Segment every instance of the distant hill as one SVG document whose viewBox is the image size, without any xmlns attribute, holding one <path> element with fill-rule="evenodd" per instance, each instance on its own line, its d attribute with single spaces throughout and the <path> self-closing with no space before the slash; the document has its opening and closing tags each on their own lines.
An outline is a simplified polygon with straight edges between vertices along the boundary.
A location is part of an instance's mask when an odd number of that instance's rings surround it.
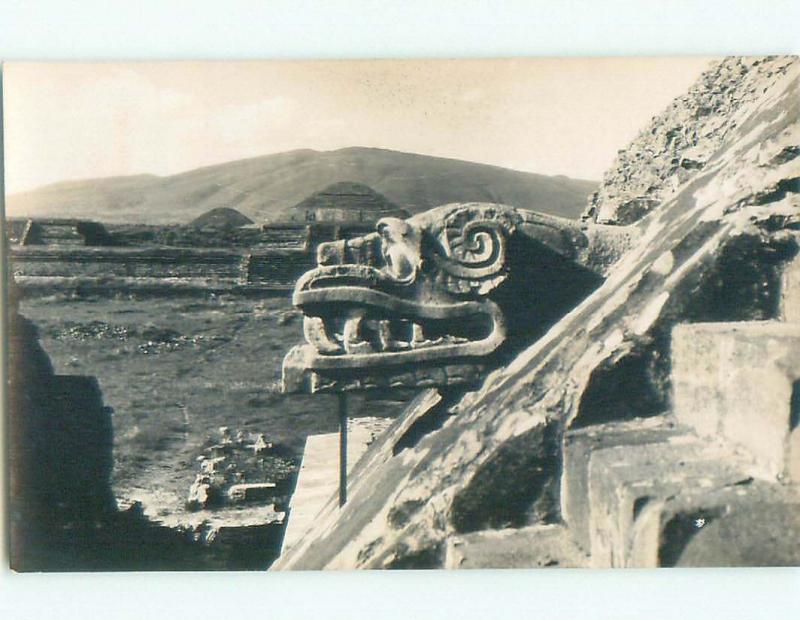
<svg viewBox="0 0 800 620">
<path fill-rule="evenodd" d="M 221 207 L 233 208 L 256 222 L 288 216 L 296 203 L 334 183 L 346 181 L 367 185 L 400 207 L 415 213 L 449 202 L 484 201 L 503 203 L 567 217 L 577 217 L 585 206 L 588 195 L 597 188 L 598 182 L 571 179 L 563 176 L 546 176 L 464 161 L 372 148 L 353 147 L 332 151 L 298 150 L 211 166 L 166 177 L 146 175 L 63 182 L 7 197 L 7 213 L 12 216 L 88 218 L 105 222 L 156 223 L 187 223 L 210 209 Z"/>
<path fill-rule="evenodd" d="M 208 211 L 191 221 L 190 225 L 199 228 L 216 228 L 223 229 L 236 228 L 254 223 L 251 219 L 234 209 L 227 207 L 217 207 Z"/>
</svg>

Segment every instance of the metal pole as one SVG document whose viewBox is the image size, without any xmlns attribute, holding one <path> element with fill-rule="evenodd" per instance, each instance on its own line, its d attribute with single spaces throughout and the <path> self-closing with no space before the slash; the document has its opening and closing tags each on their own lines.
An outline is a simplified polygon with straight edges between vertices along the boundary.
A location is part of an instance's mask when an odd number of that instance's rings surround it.
<svg viewBox="0 0 800 620">
<path fill-rule="evenodd" d="M 340 435 L 339 456 L 339 505 L 343 507 L 347 500 L 347 423 L 348 419 L 347 404 L 347 394 L 342 392 L 338 394 L 339 416 L 339 431 Z"/>
</svg>

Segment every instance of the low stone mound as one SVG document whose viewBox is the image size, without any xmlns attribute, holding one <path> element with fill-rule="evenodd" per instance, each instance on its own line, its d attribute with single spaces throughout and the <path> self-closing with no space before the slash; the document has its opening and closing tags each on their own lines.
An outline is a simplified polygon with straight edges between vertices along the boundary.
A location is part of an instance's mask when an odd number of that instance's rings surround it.
<svg viewBox="0 0 800 620">
<path fill-rule="evenodd" d="M 237 228 L 255 223 L 252 220 L 235 209 L 227 207 L 218 207 L 208 211 L 193 220 L 190 225 L 197 228 L 209 228 L 224 229 Z"/>
</svg>

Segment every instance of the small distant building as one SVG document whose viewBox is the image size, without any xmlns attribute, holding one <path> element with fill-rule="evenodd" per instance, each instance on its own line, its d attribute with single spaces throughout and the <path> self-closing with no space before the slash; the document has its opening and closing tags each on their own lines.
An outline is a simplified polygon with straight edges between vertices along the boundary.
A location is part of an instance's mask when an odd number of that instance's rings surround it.
<svg viewBox="0 0 800 620">
<path fill-rule="evenodd" d="M 372 225 L 383 217 L 408 218 L 409 213 L 392 202 L 387 198 L 366 185 L 350 182 L 340 182 L 331 185 L 305 199 L 292 208 L 295 221 L 299 220 L 308 223 L 327 223 L 340 224 L 359 223 Z"/>
<path fill-rule="evenodd" d="M 315 264 L 316 247 L 323 242 L 352 238 L 374 231 L 377 221 L 385 217 L 407 218 L 410 214 L 368 186 L 350 182 L 340 182 L 329 186 L 293 206 L 288 220 L 265 223 L 262 227 L 261 243 L 248 254 L 242 265 L 241 280 L 250 283 L 267 283 L 291 287 L 299 276 Z"/>
</svg>

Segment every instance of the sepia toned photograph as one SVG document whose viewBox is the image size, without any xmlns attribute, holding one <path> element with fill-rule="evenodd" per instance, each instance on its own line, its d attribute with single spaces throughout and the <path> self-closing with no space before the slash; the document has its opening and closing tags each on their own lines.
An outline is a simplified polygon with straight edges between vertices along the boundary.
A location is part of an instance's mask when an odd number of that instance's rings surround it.
<svg viewBox="0 0 800 620">
<path fill-rule="evenodd" d="M 4 63 L 2 67 L 3 238 L 10 563 L 14 571 L 285 571 L 289 570 L 735 567 L 800 565 L 800 61 L 794 56 L 648 57 L 367 60 Z"/>
</svg>

